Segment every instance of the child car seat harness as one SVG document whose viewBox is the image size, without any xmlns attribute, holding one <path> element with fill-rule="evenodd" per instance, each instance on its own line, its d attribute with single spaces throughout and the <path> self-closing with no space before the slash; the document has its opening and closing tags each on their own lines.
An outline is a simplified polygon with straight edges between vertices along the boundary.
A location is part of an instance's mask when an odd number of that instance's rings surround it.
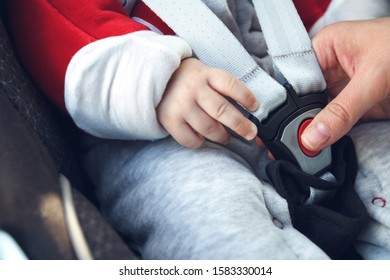
<svg viewBox="0 0 390 280">
<path fill-rule="evenodd" d="M 209 66 L 226 70 L 245 83 L 259 101 L 261 107 L 255 112 L 251 113 L 235 102 L 231 101 L 238 109 L 258 127 L 258 135 L 276 159 L 266 167 L 267 175 L 280 195 L 287 200 L 293 226 L 304 234 L 326 252 L 331 258 L 340 258 L 350 250 L 354 241 L 367 218 L 365 209 L 353 187 L 357 169 L 357 163 L 353 143 L 348 137 L 344 137 L 334 145 L 317 153 L 306 150 L 299 139 L 304 129 L 327 102 L 326 84 L 311 45 L 311 41 L 292 1 L 288 0 L 253 0 L 254 5 L 275 70 L 275 79 L 261 68 L 238 40 L 215 14 L 200 0 L 143 0 L 179 37 L 188 42 L 197 58 Z"/>
</svg>

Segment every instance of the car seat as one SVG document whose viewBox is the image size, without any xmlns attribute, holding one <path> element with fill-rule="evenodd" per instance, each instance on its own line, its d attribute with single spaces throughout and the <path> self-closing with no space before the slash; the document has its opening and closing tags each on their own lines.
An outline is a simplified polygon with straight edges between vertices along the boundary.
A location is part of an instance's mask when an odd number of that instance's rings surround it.
<svg viewBox="0 0 390 280">
<path fill-rule="evenodd" d="M 4 9 L 2 9 L 3 1 L 0 1 L 1 20 L 0 25 L 0 157 L 1 161 L 0 170 L 0 231 L 7 233 L 19 246 L 28 259 L 137 259 L 137 255 L 129 249 L 121 237 L 106 222 L 98 209 L 98 205 L 94 197 L 92 187 L 81 168 L 77 154 L 77 143 L 78 131 L 71 121 L 56 111 L 25 73 L 16 56 L 6 30 Z"/>
</svg>

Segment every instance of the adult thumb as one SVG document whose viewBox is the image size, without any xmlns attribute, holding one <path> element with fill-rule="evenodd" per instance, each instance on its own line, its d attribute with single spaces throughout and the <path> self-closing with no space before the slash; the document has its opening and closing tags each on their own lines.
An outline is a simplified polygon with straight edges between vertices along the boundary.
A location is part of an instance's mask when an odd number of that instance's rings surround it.
<svg viewBox="0 0 390 280">
<path fill-rule="evenodd" d="M 364 114 L 372 105 L 373 100 L 369 100 L 369 94 L 366 93 L 364 87 L 359 87 L 359 79 L 355 76 L 346 87 L 316 116 L 302 134 L 301 139 L 304 146 L 309 150 L 318 151 L 334 143 L 350 131 L 353 126 Z"/>
</svg>

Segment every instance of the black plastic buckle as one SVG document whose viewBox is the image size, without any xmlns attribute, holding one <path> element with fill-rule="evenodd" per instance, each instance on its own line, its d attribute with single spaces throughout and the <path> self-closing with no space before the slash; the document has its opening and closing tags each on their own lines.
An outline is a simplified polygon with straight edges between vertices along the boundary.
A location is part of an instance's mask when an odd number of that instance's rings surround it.
<svg viewBox="0 0 390 280">
<path fill-rule="evenodd" d="M 311 153 L 303 148 L 300 142 L 300 134 L 306 124 L 318 114 L 327 103 L 327 91 L 318 92 L 299 96 L 291 85 L 288 83 L 283 85 L 287 90 L 287 98 L 285 103 L 274 111 L 264 120 L 260 122 L 255 116 L 249 114 L 248 118 L 258 127 L 258 135 L 261 139 L 267 148 L 277 160 L 287 160 L 299 166 L 305 172 L 312 175 L 317 175 L 328 169 L 331 164 L 332 159 L 330 146 L 317 153 Z"/>
</svg>

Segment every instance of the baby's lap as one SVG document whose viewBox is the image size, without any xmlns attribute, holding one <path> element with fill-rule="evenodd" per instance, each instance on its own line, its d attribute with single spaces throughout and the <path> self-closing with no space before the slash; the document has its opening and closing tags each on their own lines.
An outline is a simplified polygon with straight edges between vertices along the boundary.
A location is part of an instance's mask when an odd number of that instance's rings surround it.
<svg viewBox="0 0 390 280">
<path fill-rule="evenodd" d="M 245 159 L 221 145 L 206 141 L 202 147 L 198 149 L 190 149 L 183 147 L 170 137 L 155 141 L 102 141 L 98 146 L 93 149 L 89 149 L 86 157 L 88 164 L 95 165 L 102 164 L 107 168 L 111 167 L 117 169 L 119 173 L 122 167 L 127 168 L 129 164 L 136 173 L 141 170 L 146 171 L 150 174 L 163 172 L 168 173 L 175 173 L 182 172 L 188 175 L 196 173 L 208 174 L 218 171 L 218 174 L 228 175 L 228 170 L 234 172 L 238 170 L 245 173 L 252 173 L 251 167 Z"/>
<path fill-rule="evenodd" d="M 188 149 L 181 146 L 170 137 L 156 141 L 105 141 L 96 148 L 91 150 L 86 158 L 86 164 L 93 178 L 99 177 L 102 181 L 109 180 L 104 185 L 112 184 L 112 178 L 127 178 L 119 181 L 126 181 L 130 185 L 138 184 L 142 186 L 143 182 L 177 190 L 182 186 L 193 187 L 195 191 L 201 186 L 206 187 L 217 184 L 224 185 L 226 189 L 230 188 L 237 192 L 237 187 L 245 184 L 255 186 L 256 190 L 268 184 L 257 178 L 255 174 L 259 173 L 259 169 L 265 167 L 258 164 L 254 164 L 249 157 L 241 157 L 239 152 L 235 152 L 221 145 L 209 142 L 199 149 Z M 357 125 L 350 133 L 355 144 L 359 165 L 359 172 L 369 174 L 373 181 L 379 177 L 387 179 L 390 166 L 390 121 Z M 246 150 L 244 145 L 241 150 Z"/>
<path fill-rule="evenodd" d="M 362 124 L 355 127 L 350 134 L 354 141 L 358 160 L 358 172 L 356 180 L 355 187 L 371 216 L 380 215 L 375 218 L 382 219 L 384 214 L 388 215 L 387 211 L 383 211 L 377 212 L 377 210 L 386 210 L 390 205 L 390 154 L 390 121 L 381 121 Z M 387 222 L 390 227 L 390 218 Z"/>
<path fill-rule="evenodd" d="M 195 193 L 202 192 L 215 195 L 220 191 L 224 197 L 230 192 L 232 196 L 244 193 L 248 194 L 254 192 L 259 194 L 264 183 L 256 177 L 251 167 L 241 156 L 218 144 L 207 142 L 199 149 L 188 149 L 181 146 L 170 137 L 160 140 L 151 142 L 139 141 L 107 141 L 103 142 L 93 149 L 90 149 L 85 159 L 85 164 L 91 176 L 95 178 L 99 187 L 106 187 L 122 189 L 127 188 L 140 188 L 163 189 L 167 192 L 186 192 L 189 196 L 191 191 Z"/>
<path fill-rule="evenodd" d="M 87 169 L 99 167 L 100 171 L 110 170 L 110 173 L 117 173 L 130 168 L 135 172 L 146 172 L 151 176 L 160 176 L 157 174 L 186 174 L 190 177 L 194 174 L 203 174 L 206 179 L 208 174 L 219 175 L 220 179 L 226 178 L 233 174 L 241 173 L 247 176 L 260 173 L 258 169 L 263 169 L 267 163 L 257 154 L 251 150 L 254 146 L 242 146 L 237 149 L 233 146 L 226 147 L 206 141 L 204 146 L 199 149 L 188 149 L 181 146 L 170 137 L 156 141 L 104 141 L 94 149 L 89 149 L 86 158 Z M 383 173 L 387 175 L 388 169 L 382 171 L 383 168 L 390 164 L 390 121 L 361 124 L 352 129 L 350 134 L 354 142 L 360 168 L 364 168 Z"/>
<path fill-rule="evenodd" d="M 210 219 L 224 217 L 230 223 L 237 218 L 237 212 L 241 215 L 266 219 L 268 223 L 272 223 L 264 194 L 268 196 L 277 196 L 276 192 L 269 193 L 270 186 L 257 178 L 249 165 L 238 155 L 219 145 L 208 142 L 200 149 L 194 150 L 183 148 L 170 137 L 162 140 L 143 144 L 127 142 L 117 142 L 105 143 L 106 147 L 95 150 L 103 154 L 100 161 L 106 166 L 100 169 L 105 171 L 99 172 L 100 180 L 97 187 L 98 195 L 103 205 L 118 205 L 128 213 L 141 211 L 132 208 L 141 205 L 147 205 L 148 213 L 153 212 L 161 217 L 189 217 L 207 212 Z M 90 158 L 89 163 L 98 164 L 96 158 Z M 110 176 L 102 175 L 110 169 Z M 138 147 L 136 151 L 133 150 L 134 144 Z"/>
<path fill-rule="evenodd" d="M 373 122 L 360 124 L 353 128 L 350 133 L 354 143 L 358 161 L 360 171 L 363 172 L 367 171 L 372 172 L 380 176 L 389 177 L 390 159 L 390 121 L 379 121 L 377 122 Z"/>
</svg>

